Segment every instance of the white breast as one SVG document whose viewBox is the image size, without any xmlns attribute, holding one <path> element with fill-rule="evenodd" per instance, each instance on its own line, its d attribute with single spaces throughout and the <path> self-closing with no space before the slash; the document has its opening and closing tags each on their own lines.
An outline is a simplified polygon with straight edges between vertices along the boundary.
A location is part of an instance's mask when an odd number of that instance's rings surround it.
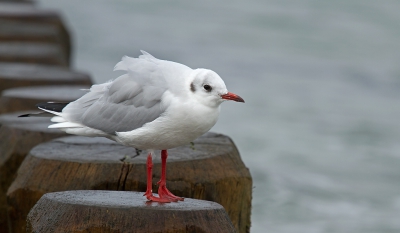
<svg viewBox="0 0 400 233">
<path fill-rule="evenodd" d="M 199 105 L 198 102 L 188 101 L 184 102 L 170 103 L 170 106 L 166 112 L 162 116 L 151 122 L 146 124 L 142 127 L 128 132 L 116 132 L 117 136 L 113 139 L 127 146 L 131 146 L 140 149 L 168 149 L 187 144 L 208 131 L 214 126 L 217 121 L 219 114 L 219 107 L 215 108 L 211 108 L 203 105 Z"/>
</svg>

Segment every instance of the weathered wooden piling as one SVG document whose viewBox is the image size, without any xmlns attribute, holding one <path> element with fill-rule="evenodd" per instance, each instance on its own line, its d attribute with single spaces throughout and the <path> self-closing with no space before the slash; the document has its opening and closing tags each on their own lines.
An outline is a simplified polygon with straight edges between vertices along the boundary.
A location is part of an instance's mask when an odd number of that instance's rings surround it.
<svg viewBox="0 0 400 233">
<path fill-rule="evenodd" d="M 0 21 L 2 24 L 3 32 L 0 37 L 0 60 L 6 61 L 52 64 L 64 66 L 68 66 L 70 58 L 71 44 L 69 34 L 58 12 L 51 10 L 47 10 L 36 8 L 32 4 L 10 3 L 6 3 L 0 2 Z M 46 32 L 46 26 L 48 31 L 50 25 L 53 29 L 53 36 L 49 36 L 49 32 Z M 19 30 L 14 28 L 15 24 L 19 26 Z M 33 25 L 35 26 L 28 29 L 23 29 Z M 15 29 L 7 29 L 11 27 Z M 1 42 L 1 38 L 5 39 Z"/>
<path fill-rule="evenodd" d="M 69 190 L 129 190 L 142 192 L 146 190 L 146 155 L 143 151 L 139 156 L 134 148 L 125 147 L 103 138 L 90 138 L 75 136 L 71 137 L 61 138 L 40 145 L 31 150 L 19 169 L 17 177 L 7 192 L 9 217 L 12 221 L 13 232 L 25 232 L 26 215 L 43 194 L 50 192 Z M 252 181 L 249 171 L 244 165 L 234 144 L 229 138 L 223 135 L 213 133 L 209 133 L 196 140 L 193 145 L 189 145 L 169 150 L 169 155 L 167 163 L 167 186 L 171 192 L 179 196 L 214 201 L 224 206 L 236 229 L 240 232 L 248 232 L 250 224 Z M 160 178 L 161 168 L 159 155 L 154 159 L 153 178 L 155 182 Z M 158 190 L 154 181 L 152 190 Z"/>
<path fill-rule="evenodd" d="M 148 233 L 157 232 L 186 233 L 186 232 L 211 233 L 232 233 L 236 231 L 223 207 L 215 202 L 206 201 L 187 198 L 182 202 L 163 204 L 147 202 L 143 199 L 143 193 L 136 192 L 96 191 L 72 191 L 49 193 L 43 196 L 29 213 L 27 221 L 27 232 L 55 233 L 62 232 L 89 232 L 93 233 L 118 232 L 144 232 Z"/>
<path fill-rule="evenodd" d="M 85 92 L 79 89 L 90 87 L 88 86 L 77 86 L 43 86 L 23 87 L 7 89 L 1 93 L 0 102 L 0 113 L 14 112 L 18 111 L 17 113 L 0 115 L 0 195 L 0 233 L 8 229 L 6 221 L 6 193 L 8 188 L 15 177 L 18 168 L 22 161 L 28 153 L 30 149 L 38 144 L 61 136 L 65 136 L 65 133 L 57 129 L 50 129 L 46 128 L 51 124 L 50 118 L 18 118 L 18 116 L 29 112 L 21 112 L 21 110 L 27 110 L 31 109 L 33 113 L 38 111 L 35 104 L 39 102 L 54 101 L 70 102 L 82 96 Z"/>
<path fill-rule="evenodd" d="M 67 103 L 75 100 L 79 98 L 87 92 L 86 92 L 81 89 L 89 89 L 91 86 L 76 86 L 43 86 L 23 87 L 13 88 L 5 90 L 1 93 L 0 100 L 0 114 L 4 113 L 20 111 L 31 110 L 38 111 L 36 104 L 42 102 L 62 102 Z"/>
<path fill-rule="evenodd" d="M 48 118 L 41 118 L 37 117 L 27 118 L 18 118 L 18 115 L 24 114 L 28 112 L 18 112 L 16 113 L 0 115 L 0 232 L 8 232 L 7 219 L 7 211 L 6 192 L 12 182 L 16 176 L 17 171 L 24 158 L 33 147 L 43 142 L 48 141 L 57 137 L 65 136 L 66 134 L 60 130 L 47 128 L 51 123 Z"/>
<path fill-rule="evenodd" d="M 0 63 L 0 92 L 6 89 L 17 87 L 30 86 L 55 85 L 91 85 L 92 83 L 90 77 L 86 74 L 80 72 L 72 71 L 68 69 L 60 67 L 53 66 L 32 64 L 16 63 Z"/>
<path fill-rule="evenodd" d="M 60 201 L 64 197 L 45 196 L 32 211 L 28 220 L 28 232 L 63 232 L 67 230 L 85 232 L 113 232 L 117 231 L 128 232 L 134 227 L 149 232 L 231 232 L 249 232 L 250 218 L 252 181 L 248 170 L 244 165 L 234 144 L 228 137 L 210 133 L 196 140 L 194 144 L 170 150 L 167 175 L 169 189 L 176 195 L 214 201 L 224 206 L 233 224 L 233 227 L 222 208 L 189 199 L 182 202 L 166 204 L 150 203 L 146 205 L 145 197 L 135 195 L 141 201 L 121 200 L 126 195 L 133 195 L 133 192 L 113 192 L 99 197 L 93 201 L 93 193 L 80 191 L 75 198 L 67 198 L 70 202 Z M 19 169 L 18 175 L 7 192 L 7 209 L 11 232 L 25 232 L 27 213 L 41 197 L 48 192 L 83 189 L 129 190 L 144 191 L 146 187 L 146 157 L 143 152 L 140 157 L 135 149 L 125 147 L 103 139 L 96 139 L 77 137 L 69 137 L 43 144 L 32 150 Z M 90 77 L 61 68 L 69 65 L 71 45 L 69 35 L 58 13 L 54 11 L 38 9 L 31 4 L 0 3 L 0 92 L 8 88 L 41 85 L 91 85 Z M 17 113 L 12 120 L 5 120 L 4 115 L 0 116 L 0 232 L 7 232 L 5 221 L 6 199 L 4 193 L 14 177 L 16 169 L 31 147 L 41 142 L 64 135 L 63 131 L 47 129 L 50 122 L 45 118 L 16 118 Z M 3 92 L 2 106 L 17 108 L 0 107 L 5 111 L 14 111 L 24 104 L 33 106 L 36 101 L 33 97 L 19 96 L 12 90 Z M 160 160 L 158 156 L 154 162 L 154 180 L 160 179 Z M 154 218 L 165 224 L 152 224 Z M 47 98 L 43 101 L 59 101 Z M 42 94 L 41 90 L 36 89 L 37 93 Z M 44 66 L 43 63 L 56 66 Z M 154 181 L 153 190 L 157 189 Z M 120 203 L 114 202 L 119 197 Z M 17 122 L 23 119 L 25 123 Z"/>
<path fill-rule="evenodd" d="M 44 64 L 64 66 L 68 66 L 68 62 L 65 58 L 65 56 L 59 46 L 55 44 L 38 43 L 24 42 L 2 42 L 0 45 L 0 62 L 14 62 L 29 63 Z"/>
<path fill-rule="evenodd" d="M 48 24 L 44 24 L 39 22 L 21 21 L 16 21 L 16 20 L 0 18 L 0 42 L 17 42 L 15 41 L 23 42 L 29 42 L 52 43 L 58 43 L 60 44 L 65 43 L 61 37 L 60 30 L 56 25 Z M 67 46 L 66 44 L 62 46 Z"/>
</svg>

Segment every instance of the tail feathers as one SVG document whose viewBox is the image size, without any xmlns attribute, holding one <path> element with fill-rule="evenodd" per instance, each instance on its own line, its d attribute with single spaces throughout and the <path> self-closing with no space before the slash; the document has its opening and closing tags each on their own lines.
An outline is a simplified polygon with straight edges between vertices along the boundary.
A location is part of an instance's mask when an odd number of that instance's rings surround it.
<svg viewBox="0 0 400 233">
<path fill-rule="evenodd" d="M 48 127 L 49 128 L 83 128 L 84 126 L 80 124 L 71 122 L 63 122 L 61 123 L 53 124 Z"/>
<path fill-rule="evenodd" d="M 51 122 L 59 123 L 66 122 L 68 121 L 63 118 L 64 117 L 59 116 L 55 116 L 52 114 L 50 114 L 54 117 L 51 118 Z"/>
<path fill-rule="evenodd" d="M 70 103 L 59 103 L 50 102 L 46 103 L 39 103 L 36 105 L 39 109 L 43 110 L 43 112 L 39 112 L 26 114 L 24 114 L 17 117 L 51 117 L 55 115 L 60 115 L 60 114 L 65 106 L 69 104 Z"/>
</svg>

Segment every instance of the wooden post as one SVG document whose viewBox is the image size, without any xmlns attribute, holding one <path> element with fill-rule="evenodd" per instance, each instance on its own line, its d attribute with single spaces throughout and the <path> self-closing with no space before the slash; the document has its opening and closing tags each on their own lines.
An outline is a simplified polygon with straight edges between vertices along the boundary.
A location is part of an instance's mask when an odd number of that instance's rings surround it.
<svg viewBox="0 0 400 233">
<path fill-rule="evenodd" d="M 49 118 L 41 118 L 37 117 L 27 118 L 18 118 L 18 116 L 27 112 L 18 112 L 11 114 L 4 114 L 0 115 L 0 232 L 8 232 L 7 219 L 7 209 L 6 194 L 7 190 L 14 179 L 19 166 L 25 157 L 32 148 L 40 143 L 48 141 L 57 137 L 65 136 L 66 134 L 59 130 L 46 128 L 50 125 Z"/>
<path fill-rule="evenodd" d="M 6 89 L 17 87 L 30 86 L 53 85 L 91 85 L 92 83 L 90 77 L 86 74 L 74 71 L 69 70 L 65 68 L 45 65 L 26 64 L 10 63 L 0 63 L 0 92 Z"/>
<path fill-rule="evenodd" d="M 56 43 L 60 44 L 63 42 L 60 34 L 60 30 L 55 25 L 39 23 L 40 22 L 19 21 L 8 19 L 0 18 L 0 41 L 3 42 L 7 41 L 9 42 L 13 41 L 14 42 L 18 41 L 21 42 L 30 42 L 51 43 L 55 44 Z"/>
<path fill-rule="evenodd" d="M 10 3 L 0 3 L 0 19 L 3 23 L 5 22 L 22 23 L 28 23 L 38 25 L 49 25 L 54 27 L 56 31 L 58 37 L 56 43 L 45 43 L 48 44 L 58 45 L 56 50 L 60 51 L 57 63 L 68 66 L 70 61 L 70 57 L 71 45 L 70 38 L 69 34 L 58 13 L 58 12 L 51 10 L 47 10 L 35 8 L 32 4 Z M 20 55 L 25 55 L 26 62 L 36 62 L 31 55 L 32 52 L 36 52 L 36 54 L 43 56 L 44 53 L 36 50 L 32 50 L 33 48 L 26 46 L 31 49 L 29 53 L 23 53 L 23 51 L 18 51 L 20 56 L 19 61 L 25 57 Z M 53 64 L 57 61 L 46 60 L 42 58 L 41 61 L 47 61 L 45 62 Z M 51 51 L 51 49 L 47 48 L 47 53 Z M 9 60 L 12 58 L 8 57 L 7 59 Z M 40 31 L 40 28 L 36 29 Z M 14 60 L 18 57 L 14 57 Z"/>
<path fill-rule="evenodd" d="M 0 45 L 0 62 L 13 62 L 30 63 L 43 64 L 64 66 L 68 66 L 68 62 L 65 57 L 60 47 L 56 44 L 41 43 L 21 42 L 2 42 Z"/>
<path fill-rule="evenodd" d="M 39 145 L 31 150 L 18 171 L 18 175 L 8 191 L 9 216 L 12 221 L 13 232 L 25 232 L 26 217 L 29 211 L 42 195 L 49 192 L 69 190 L 129 190 L 142 192 L 146 190 L 146 152 L 142 152 L 139 156 L 134 148 L 125 147 L 104 138 L 91 138 L 74 136 L 56 139 L 50 142 Z M 218 202 L 225 208 L 236 229 L 240 232 L 249 232 L 250 222 L 252 180 L 249 171 L 244 165 L 234 144 L 228 137 L 213 133 L 209 133 L 196 140 L 193 145 L 189 145 L 169 150 L 169 155 L 167 163 L 167 186 L 175 195 Z M 161 170 L 159 153 L 154 159 L 153 176 L 153 190 L 157 190 L 156 182 L 160 177 Z"/>
<path fill-rule="evenodd" d="M 27 221 L 27 232 L 55 233 L 60 232 L 89 232 L 93 233 L 118 232 L 144 232 L 148 233 L 157 232 L 184 233 L 188 232 L 209 233 L 232 233 L 236 231 L 223 207 L 217 203 L 213 202 L 192 199 L 188 198 L 183 202 L 164 204 L 146 202 L 143 198 L 144 193 L 121 191 L 67 191 L 61 192 L 49 193 L 43 196 L 29 213 Z"/>
<path fill-rule="evenodd" d="M 29 110 L 38 111 L 36 104 L 42 102 L 64 102 L 68 103 L 77 99 L 87 92 L 86 92 L 81 89 L 89 89 L 91 86 L 36 86 L 32 87 L 21 87 L 4 90 L 1 94 L 0 101 L 0 114 L 3 113 L 21 111 Z"/>
</svg>

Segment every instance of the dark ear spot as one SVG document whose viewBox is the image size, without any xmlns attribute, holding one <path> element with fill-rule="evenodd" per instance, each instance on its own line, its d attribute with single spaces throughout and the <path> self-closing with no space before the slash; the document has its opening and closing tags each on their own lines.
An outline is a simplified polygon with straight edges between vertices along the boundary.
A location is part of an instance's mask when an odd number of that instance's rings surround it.
<svg viewBox="0 0 400 233">
<path fill-rule="evenodd" d="M 191 83 L 190 85 L 190 89 L 193 93 L 194 92 L 196 91 L 195 87 L 193 83 Z"/>
</svg>

